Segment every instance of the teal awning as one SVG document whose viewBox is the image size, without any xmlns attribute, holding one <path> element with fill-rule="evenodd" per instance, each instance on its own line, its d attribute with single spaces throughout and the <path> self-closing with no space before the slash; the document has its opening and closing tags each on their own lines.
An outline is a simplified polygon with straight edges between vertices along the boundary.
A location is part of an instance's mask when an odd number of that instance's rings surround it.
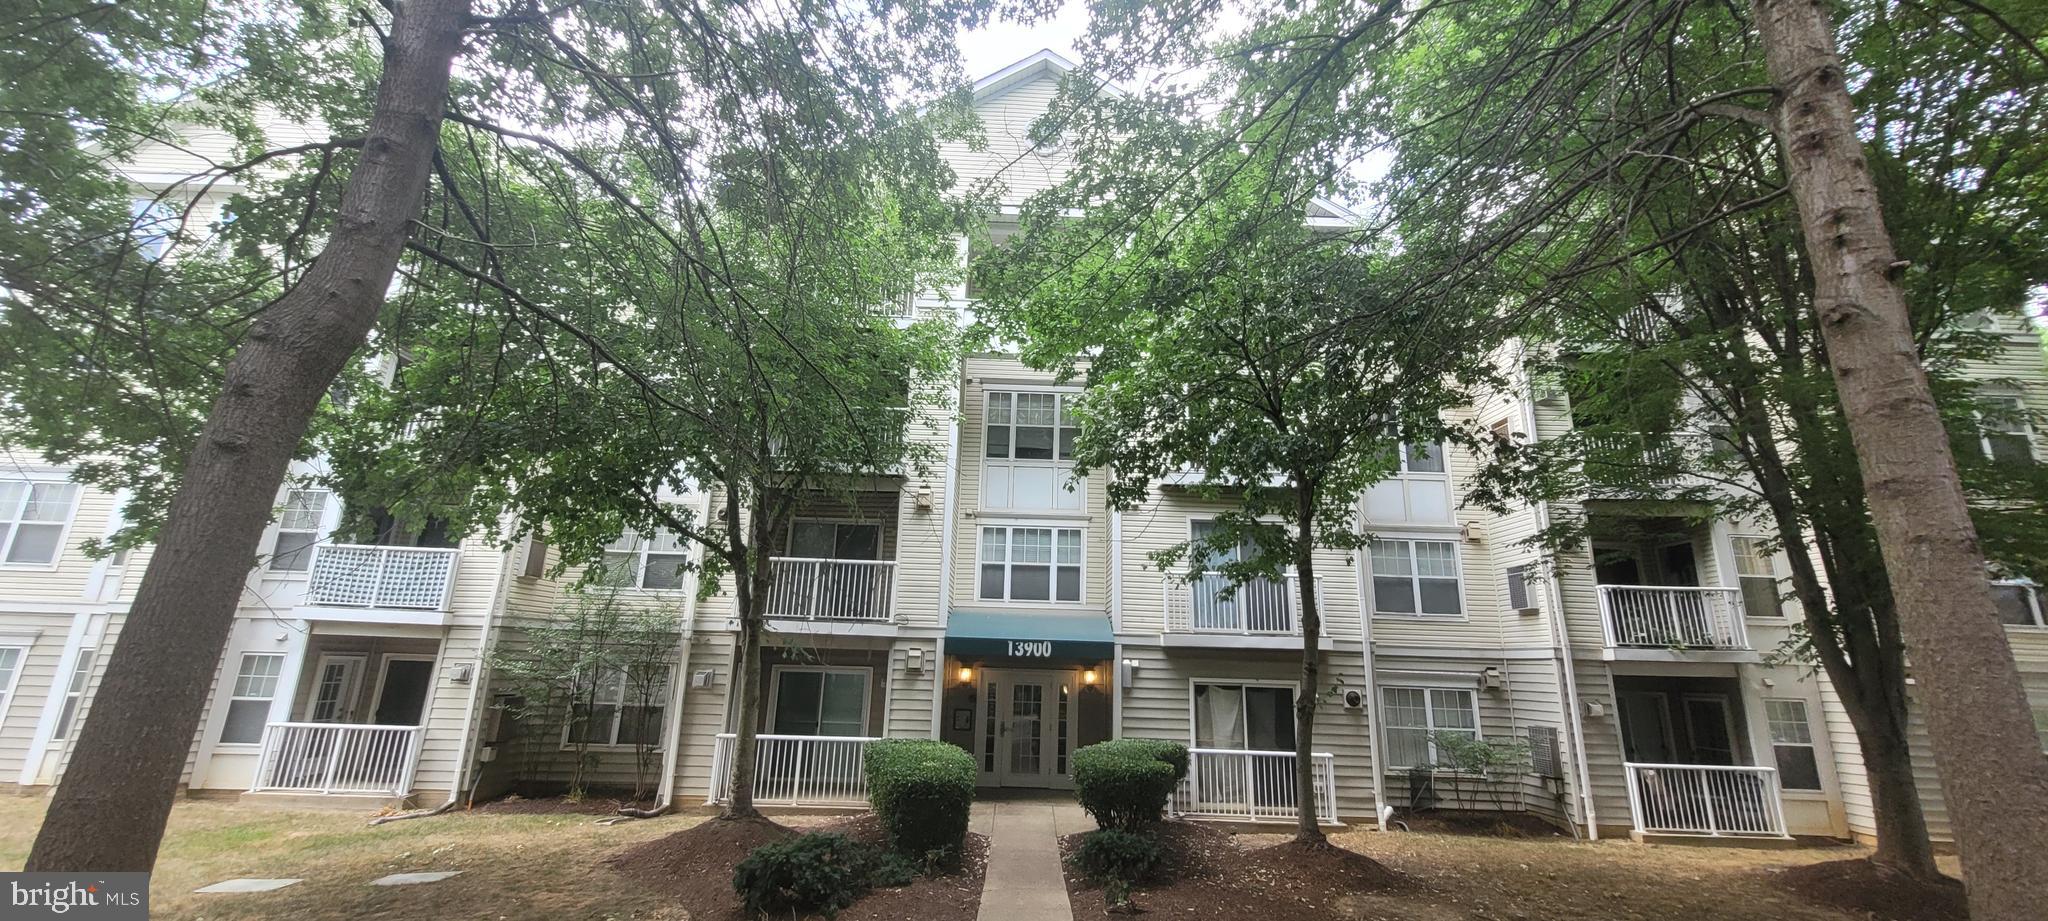
<svg viewBox="0 0 2048 921">
<path fill-rule="evenodd" d="M 1028 661 L 1096 661 L 1113 657 L 1115 648 L 1110 622 L 1105 615 L 1040 614 L 1007 612 L 971 612 L 951 611 L 946 632 L 946 654 L 965 658 Z"/>
</svg>

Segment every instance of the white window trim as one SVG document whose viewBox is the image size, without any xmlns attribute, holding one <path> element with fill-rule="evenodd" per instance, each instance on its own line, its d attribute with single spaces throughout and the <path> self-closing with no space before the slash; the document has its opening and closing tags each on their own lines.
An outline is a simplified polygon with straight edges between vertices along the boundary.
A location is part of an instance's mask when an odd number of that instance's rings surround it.
<svg viewBox="0 0 2048 921">
<path fill-rule="evenodd" d="M 312 556 L 315 548 L 329 539 L 336 507 L 336 495 L 333 490 L 322 487 L 288 487 L 284 491 L 281 510 L 271 522 L 266 541 L 268 552 L 263 561 L 261 569 L 264 577 L 282 579 L 309 579 L 312 571 Z M 304 529 L 283 529 L 283 509 L 288 509 L 291 497 L 294 493 L 319 493 L 324 495 L 319 521 L 310 532 Z M 310 533 L 314 536 L 307 548 L 307 565 L 304 569 L 286 570 L 276 569 L 271 565 L 279 556 L 277 545 L 283 533 Z"/>
<path fill-rule="evenodd" d="M 1087 605 L 1089 600 L 1089 529 L 1085 523 L 1063 518 L 1059 519 L 1018 521 L 984 520 L 975 523 L 974 534 L 975 557 L 973 573 L 974 599 L 977 604 L 1045 608 L 1074 608 Z M 1047 565 L 1051 567 L 1048 601 L 1009 599 L 1014 550 L 1010 538 L 1014 535 L 1006 535 L 1005 553 L 1004 598 L 989 598 L 981 595 L 981 574 L 983 564 L 983 531 L 991 528 L 1002 528 L 1012 531 L 1019 528 L 1049 529 L 1054 532 L 1052 548 L 1054 558 Z M 1071 601 L 1057 600 L 1057 570 L 1062 564 L 1058 563 L 1058 532 L 1062 530 L 1077 531 L 1080 537 L 1079 598 Z"/>
<path fill-rule="evenodd" d="M 1010 513 L 1068 516 L 1085 513 L 1089 503 L 1087 479 L 1073 476 L 1074 460 L 1059 458 L 1059 419 L 1065 415 L 1067 402 L 1083 391 L 1078 387 L 985 386 L 982 394 L 981 415 L 978 421 L 979 457 L 982 472 L 977 488 L 977 501 L 982 509 Z M 1055 472 L 1055 489 L 1061 488 L 1060 473 L 1065 472 L 1065 481 L 1073 487 L 1072 491 L 1079 499 L 1081 510 L 1032 509 L 1011 505 L 990 505 L 987 487 L 989 465 L 1049 469 Z M 1048 394 L 1056 397 L 1056 412 L 1053 439 L 1053 457 L 1048 459 L 1022 459 L 1014 457 L 1016 443 L 1015 398 L 1019 394 Z M 1011 395 L 1010 457 L 991 457 L 987 454 L 990 398 L 998 393 Z M 1074 425 L 1077 435 L 1080 426 Z"/>
<path fill-rule="evenodd" d="M 267 704 L 264 724 L 268 726 L 270 719 L 268 715 L 281 691 L 287 664 L 287 655 L 282 652 L 249 651 L 239 654 L 235 660 L 237 669 L 232 677 L 223 675 L 229 682 L 229 695 L 222 709 L 222 718 L 219 730 L 215 734 L 215 749 L 249 750 L 261 747 L 263 733 L 259 732 L 257 740 L 253 742 L 230 742 L 221 738 L 227 727 L 227 714 L 235 701 L 262 701 Z M 247 697 L 234 694 L 244 667 L 250 657 L 270 657 L 278 660 L 278 673 L 273 677 L 274 683 L 270 697 Z"/>
<path fill-rule="evenodd" d="M 339 702 L 344 705 L 344 712 L 348 712 L 356 699 L 360 697 L 363 681 L 368 678 L 368 655 L 364 653 L 322 653 L 316 661 L 307 695 L 299 710 L 299 722 L 314 722 L 314 707 L 318 704 L 321 676 L 329 664 L 347 660 L 355 661 L 355 672 L 352 686 L 345 688 L 345 695 Z"/>
<path fill-rule="evenodd" d="M 26 486 L 19 504 L 9 512 L 7 520 L 11 525 L 5 539 L 0 541 L 0 569 L 35 572 L 55 571 L 62 565 L 69 547 L 70 532 L 77 519 L 79 508 L 85 496 L 85 487 L 64 476 L 14 475 L 0 478 L 0 482 L 20 482 Z M 72 500 L 60 527 L 55 551 L 49 562 L 7 562 L 6 558 L 18 533 L 22 507 L 29 499 L 34 487 L 40 484 L 68 484 L 74 486 Z M 33 524 L 50 524 L 38 521 Z"/>
<path fill-rule="evenodd" d="M 84 716 L 86 691 L 90 690 L 91 671 L 99 664 L 98 636 L 93 636 L 88 643 L 73 650 L 67 667 L 63 673 L 63 692 L 57 696 L 58 706 L 49 736 L 49 742 L 68 743 Z M 76 705 L 72 706 L 68 725 L 64 713 L 64 708 L 76 698 Z"/>
<path fill-rule="evenodd" d="M 1203 677 L 1192 677 L 1187 680 L 1188 738 L 1189 748 L 1195 748 L 1198 735 L 1195 690 L 1198 685 L 1231 685 L 1243 687 L 1283 688 L 1289 690 L 1295 704 L 1300 703 L 1301 695 L 1298 681 L 1284 680 Z M 1247 723 L 1247 745 L 1250 739 Z M 1247 748 L 1242 751 L 1254 751 Z"/>
<path fill-rule="evenodd" d="M 598 563 L 602 566 L 605 557 L 615 554 L 630 554 L 633 558 L 633 578 L 630 584 L 606 583 L 610 587 L 628 591 L 660 595 L 671 595 L 685 590 L 688 586 L 687 571 L 682 573 L 676 586 L 664 588 L 650 588 L 643 585 L 650 553 L 666 556 L 678 555 L 684 557 L 686 565 L 695 563 L 696 551 L 694 543 L 677 535 L 677 542 L 680 549 L 673 551 L 650 551 L 662 528 L 655 536 L 637 535 L 639 543 L 635 549 L 630 551 L 607 548 L 600 550 Z M 614 575 L 608 572 L 607 577 Z"/>
<path fill-rule="evenodd" d="M 4 687 L 0 687 L 0 725 L 4 725 L 7 716 L 16 699 L 16 693 L 22 673 L 26 669 L 33 646 L 25 643 L 9 642 L 0 642 L 0 650 L 15 649 L 18 653 L 14 668 Z"/>
<path fill-rule="evenodd" d="M 1761 579 L 1765 574 L 1746 574 L 1742 572 L 1742 555 L 1737 548 L 1737 541 L 1756 541 L 1768 548 L 1773 538 L 1763 535 L 1738 533 L 1729 535 L 1727 547 L 1729 555 L 1728 571 L 1733 573 L 1739 594 L 1743 578 Z M 1785 578 L 1778 564 L 1778 551 L 1772 551 L 1763 557 L 1770 569 L 1769 576 L 1774 582 L 1780 601 L 1774 609 L 1768 612 L 1749 611 L 1745 603 L 1745 616 L 1762 616 L 1782 621 L 1786 619 L 1783 604 Z"/>
<path fill-rule="evenodd" d="M 612 742 L 591 742 L 583 744 L 585 748 L 596 751 L 633 751 L 637 746 L 633 742 L 620 743 L 616 741 L 626 705 L 625 681 L 621 678 L 621 696 L 616 703 L 598 700 L 596 706 L 612 705 L 614 709 L 608 736 Z M 660 751 L 664 749 L 667 736 L 666 728 L 670 715 L 668 711 L 673 702 L 673 694 L 663 694 L 657 701 L 663 712 L 656 739 L 646 747 L 650 751 Z M 574 724 L 574 708 L 579 702 L 573 699 L 568 702 L 563 718 L 560 749 L 566 751 L 577 749 L 577 744 L 570 738 Z M 675 664 L 671 662 L 664 665 L 668 687 L 672 691 L 677 677 Z M 381 696 L 382 680 L 379 684 L 379 696 Z M 376 712 L 374 702 L 370 713 Z"/>
<path fill-rule="evenodd" d="M 1811 795 L 1824 792 L 1827 786 L 1822 759 L 1813 722 L 1813 709 L 1805 698 L 1764 697 L 1765 733 L 1772 752 L 1772 768 L 1777 769 L 1776 748 L 1782 746 L 1807 748 L 1812 753 L 1816 770 L 1816 780 L 1819 786 L 1814 788 L 1792 788 L 1784 786 L 1782 769 L 1778 769 L 1780 786 L 1786 793 Z M 1779 742 L 1772 731 L 1769 706 L 1773 702 L 1798 704 L 1808 738 L 1808 742 Z"/>
<path fill-rule="evenodd" d="M 1432 737 L 1440 730 L 1435 724 L 1434 694 L 1438 692 L 1460 692 L 1466 694 L 1471 702 L 1472 730 L 1476 739 L 1485 740 L 1484 723 L 1477 688 L 1470 686 L 1435 684 L 1384 684 L 1379 686 L 1378 698 L 1371 703 L 1380 708 L 1380 720 L 1383 742 L 1385 731 L 1389 729 L 1411 730 L 1417 728 L 1423 728 L 1430 761 L 1435 762 L 1438 758 L 1436 739 Z M 1395 689 L 1425 691 L 1425 727 L 1393 726 L 1387 723 L 1385 695 L 1386 691 Z M 1385 768 L 1390 771 L 1411 769 L 1414 765 L 1397 765 L 1389 761 Z"/>
<path fill-rule="evenodd" d="M 2029 600 L 2034 620 L 2032 624 L 2000 624 L 2005 627 L 2035 630 L 2048 628 L 2048 603 L 2043 600 L 2041 586 L 2028 579 L 1990 579 L 1992 585 L 2017 586 L 2027 589 L 2026 596 Z"/>
<path fill-rule="evenodd" d="M 1996 389 L 1975 395 L 1977 399 L 2009 400 L 2015 404 L 2017 431 L 2002 428 L 1997 430 L 2000 434 L 2017 434 L 2027 443 L 2030 457 L 2038 462 L 2040 454 L 2029 408 L 2022 394 L 2000 389 Z M 1989 428 L 1982 410 L 1973 408 L 1971 413 L 1980 452 L 1986 460 L 1996 460 L 1993 451 Z"/>
<path fill-rule="evenodd" d="M 1402 620 L 1418 620 L 1442 622 L 1466 622 L 1471 619 L 1472 609 L 1468 591 L 1468 580 L 1464 576 L 1463 542 L 1452 535 L 1440 532 L 1388 532 L 1370 533 L 1368 543 L 1360 552 L 1360 560 L 1366 576 L 1364 583 L 1372 617 Z M 1384 612 L 1378 611 L 1370 541 L 1436 542 L 1449 544 L 1453 551 L 1453 561 L 1457 574 L 1456 578 L 1460 612 L 1456 615 L 1415 612 Z M 1415 585 L 1417 608 L 1421 607 L 1419 582 Z M 1414 584 L 1422 577 L 1412 572 L 1406 577 Z M 1411 546 L 1411 570 L 1414 558 Z"/>
<path fill-rule="evenodd" d="M 776 665 L 771 667 L 769 694 L 763 714 L 770 727 L 766 734 L 780 734 L 774 726 L 782 674 L 790 673 L 853 674 L 860 676 L 862 681 L 861 708 L 861 718 L 862 736 L 855 737 L 865 737 L 872 717 L 871 708 L 874 685 L 873 667 L 863 666 L 793 665 Z"/>
<path fill-rule="evenodd" d="M 1213 523 L 1216 519 L 1216 513 L 1197 513 L 1189 515 L 1186 521 L 1187 540 L 1191 543 L 1196 539 L 1195 533 L 1195 526 L 1199 523 L 1208 522 Z M 1295 572 L 1295 568 L 1291 563 L 1283 568 L 1278 578 L 1284 580 L 1293 579 Z M 1258 519 L 1263 523 L 1286 525 L 1288 523 L 1277 516 L 1262 516 Z"/>
</svg>

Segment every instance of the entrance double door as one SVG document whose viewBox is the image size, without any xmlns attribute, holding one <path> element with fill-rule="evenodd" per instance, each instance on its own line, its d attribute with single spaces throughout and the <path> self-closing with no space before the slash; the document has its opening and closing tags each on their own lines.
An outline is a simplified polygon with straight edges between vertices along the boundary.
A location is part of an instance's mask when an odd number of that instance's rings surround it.
<svg viewBox="0 0 2048 921">
<path fill-rule="evenodd" d="M 982 784 L 1007 787 L 1065 787 L 1072 704 L 1069 673 L 985 669 L 977 736 Z"/>
</svg>

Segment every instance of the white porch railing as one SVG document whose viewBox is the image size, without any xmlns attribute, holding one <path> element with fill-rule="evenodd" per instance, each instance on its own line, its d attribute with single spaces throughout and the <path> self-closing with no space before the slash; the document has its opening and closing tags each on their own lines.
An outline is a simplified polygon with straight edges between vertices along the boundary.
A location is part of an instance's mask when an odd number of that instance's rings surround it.
<svg viewBox="0 0 2048 921">
<path fill-rule="evenodd" d="M 1231 592 L 1229 578 L 1221 573 L 1203 572 L 1190 583 L 1171 578 L 1164 583 L 1167 632 L 1286 636 L 1300 634 L 1297 578 L 1291 574 L 1280 579 L 1257 579 L 1238 586 Z M 1322 603 L 1322 578 L 1316 577 L 1317 605 Z"/>
<path fill-rule="evenodd" d="M 773 582 L 769 593 L 767 617 L 780 619 L 833 620 L 885 623 L 893 621 L 893 589 L 896 565 L 894 561 L 848 560 L 810 558 L 776 557 L 771 559 Z"/>
<path fill-rule="evenodd" d="M 875 739 L 868 737 L 797 736 L 757 734 L 754 788 L 755 805 L 800 806 L 866 806 L 868 798 L 864 772 L 864 746 Z M 708 805 L 728 802 L 737 736 L 731 732 L 716 735 Z"/>
<path fill-rule="evenodd" d="M 1176 791 L 1173 802 L 1174 813 L 1196 817 L 1249 820 L 1254 821 L 1291 820 L 1297 816 L 1295 769 L 1296 757 L 1293 752 L 1190 748 L 1189 774 Z M 1315 778 L 1314 789 L 1316 814 L 1321 823 L 1337 822 L 1336 790 L 1333 755 L 1326 753 L 1313 754 Z"/>
<path fill-rule="evenodd" d="M 314 606 L 446 611 L 455 576 L 460 549 L 346 544 L 316 544 L 313 550 L 306 603 Z"/>
<path fill-rule="evenodd" d="M 1724 649 L 1749 650 L 1740 589 L 1721 587 L 1616 585 L 1598 585 L 1598 598 L 1606 646 L 1611 647 Z"/>
<path fill-rule="evenodd" d="M 1786 831 L 1777 772 L 1772 767 L 1626 763 L 1628 791 L 1636 830 L 1643 833 L 1783 837 Z"/>
<path fill-rule="evenodd" d="M 254 792 L 279 792 L 403 796 L 411 792 L 423 728 L 416 726 L 290 722 L 273 722 L 266 725 L 261 746 L 261 757 L 250 790 Z"/>
</svg>

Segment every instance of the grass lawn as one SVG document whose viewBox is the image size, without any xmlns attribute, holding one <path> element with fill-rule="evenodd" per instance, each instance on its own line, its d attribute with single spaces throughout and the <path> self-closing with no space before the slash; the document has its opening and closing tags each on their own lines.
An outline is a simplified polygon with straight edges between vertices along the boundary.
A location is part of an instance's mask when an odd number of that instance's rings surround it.
<svg viewBox="0 0 2048 921">
<path fill-rule="evenodd" d="M 460 813 L 369 828 L 365 814 L 258 809 L 220 801 L 181 801 L 173 812 L 151 886 L 152 917 L 223 919 L 263 918 L 320 921 L 361 918 L 449 918 L 682 919 L 686 915 L 664 899 L 646 893 L 602 865 L 603 856 L 625 846 L 669 834 L 701 820 L 688 815 L 599 827 L 591 815 L 494 815 Z M 0 796 L 0 869 L 21 868 L 47 803 L 42 797 Z M 299 877 L 306 881 L 272 893 L 199 895 L 195 888 L 235 877 Z M 373 888 L 368 881 L 391 873 L 459 869 L 463 874 L 435 884 Z"/>
</svg>

